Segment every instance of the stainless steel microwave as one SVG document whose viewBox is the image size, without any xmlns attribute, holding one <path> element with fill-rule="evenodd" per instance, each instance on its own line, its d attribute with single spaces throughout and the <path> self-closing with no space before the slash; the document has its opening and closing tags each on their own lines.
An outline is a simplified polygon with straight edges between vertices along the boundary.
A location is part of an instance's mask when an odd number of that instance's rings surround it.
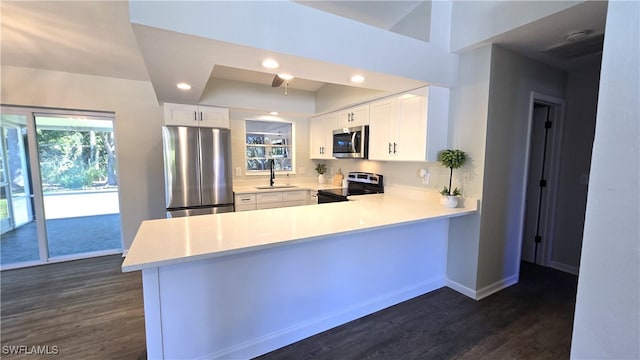
<svg viewBox="0 0 640 360">
<path fill-rule="evenodd" d="M 361 126 L 337 129 L 333 131 L 333 156 L 336 158 L 355 158 L 368 159 L 368 145 L 369 125 L 363 125 Z"/>
</svg>

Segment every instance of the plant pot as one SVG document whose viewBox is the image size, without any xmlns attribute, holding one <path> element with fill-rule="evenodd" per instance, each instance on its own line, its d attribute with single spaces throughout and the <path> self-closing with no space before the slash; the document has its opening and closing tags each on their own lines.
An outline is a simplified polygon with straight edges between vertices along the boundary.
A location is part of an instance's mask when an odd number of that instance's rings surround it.
<svg viewBox="0 0 640 360">
<path fill-rule="evenodd" d="M 326 183 L 326 178 L 324 174 L 319 174 L 318 177 L 318 182 L 319 184 L 323 184 Z"/>
<path fill-rule="evenodd" d="M 458 197 L 456 196 L 443 195 L 441 198 L 440 202 L 444 207 L 449 208 L 453 208 L 457 207 L 458 201 Z"/>
</svg>

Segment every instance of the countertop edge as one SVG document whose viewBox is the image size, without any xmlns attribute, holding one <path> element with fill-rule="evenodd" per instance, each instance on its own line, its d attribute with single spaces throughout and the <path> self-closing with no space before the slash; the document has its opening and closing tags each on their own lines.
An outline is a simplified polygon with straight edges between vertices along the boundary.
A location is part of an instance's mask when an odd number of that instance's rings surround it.
<svg viewBox="0 0 640 360">
<path fill-rule="evenodd" d="M 477 212 L 477 209 L 458 208 L 450 210 L 457 212 L 451 213 L 411 219 L 389 223 L 372 225 L 360 228 L 315 235 L 301 238 L 289 239 L 263 244 L 258 244 L 241 248 L 218 251 L 209 253 L 178 257 L 153 261 L 142 264 L 124 265 L 127 261 L 126 256 L 121 268 L 122 272 L 131 272 L 171 265 L 216 258 L 238 254 L 263 250 L 275 247 L 284 246 L 309 241 L 352 233 L 372 231 L 378 229 L 411 224 L 420 222 L 438 220 L 468 215 Z"/>
</svg>

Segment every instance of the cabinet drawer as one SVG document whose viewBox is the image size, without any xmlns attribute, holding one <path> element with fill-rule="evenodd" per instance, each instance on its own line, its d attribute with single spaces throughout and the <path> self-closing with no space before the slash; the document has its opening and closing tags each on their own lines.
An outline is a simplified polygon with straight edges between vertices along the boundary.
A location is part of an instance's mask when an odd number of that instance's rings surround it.
<svg viewBox="0 0 640 360">
<path fill-rule="evenodd" d="M 300 190 L 298 191 L 289 191 L 283 192 L 283 195 L 282 200 L 286 202 L 293 201 L 306 201 L 307 197 L 308 191 L 304 190 Z"/>
<path fill-rule="evenodd" d="M 269 203 L 278 202 L 282 202 L 282 192 L 268 192 L 266 193 L 260 193 L 256 194 L 256 200 L 258 204 Z"/>
<path fill-rule="evenodd" d="M 282 207 L 282 202 L 272 202 L 270 203 L 258 203 L 256 206 L 258 210 L 262 209 L 266 209 L 277 208 Z"/>
<path fill-rule="evenodd" d="M 255 204 L 256 202 L 256 195 L 252 193 L 248 194 L 241 194 L 235 195 L 235 198 L 234 198 L 236 206 L 241 205 Z"/>
<path fill-rule="evenodd" d="M 296 201 L 291 201 L 283 202 L 283 207 L 290 207 L 307 205 L 307 201 L 305 200 L 300 200 Z"/>
<path fill-rule="evenodd" d="M 248 211 L 255 210 L 257 209 L 255 204 L 250 204 L 252 205 L 236 205 L 235 208 L 235 212 Z"/>
</svg>

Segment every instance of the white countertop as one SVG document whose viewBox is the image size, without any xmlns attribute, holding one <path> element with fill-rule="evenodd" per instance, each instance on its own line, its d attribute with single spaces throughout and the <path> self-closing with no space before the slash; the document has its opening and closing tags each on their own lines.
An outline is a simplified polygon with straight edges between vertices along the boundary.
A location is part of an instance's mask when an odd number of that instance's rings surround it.
<svg viewBox="0 0 640 360">
<path fill-rule="evenodd" d="M 126 272 L 216 257 L 279 246 L 299 241 L 308 241 L 335 234 L 357 231 L 371 230 L 378 227 L 390 226 L 413 222 L 465 215 L 477 211 L 477 201 L 465 201 L 465 208 L 445 208 L 436 201 L 417 200 L 389 194 L 370 195 L 349 197 L 352 201 L 249 211 L 143 221 L 122 265 L 122 270 Z"/>
</svg>

